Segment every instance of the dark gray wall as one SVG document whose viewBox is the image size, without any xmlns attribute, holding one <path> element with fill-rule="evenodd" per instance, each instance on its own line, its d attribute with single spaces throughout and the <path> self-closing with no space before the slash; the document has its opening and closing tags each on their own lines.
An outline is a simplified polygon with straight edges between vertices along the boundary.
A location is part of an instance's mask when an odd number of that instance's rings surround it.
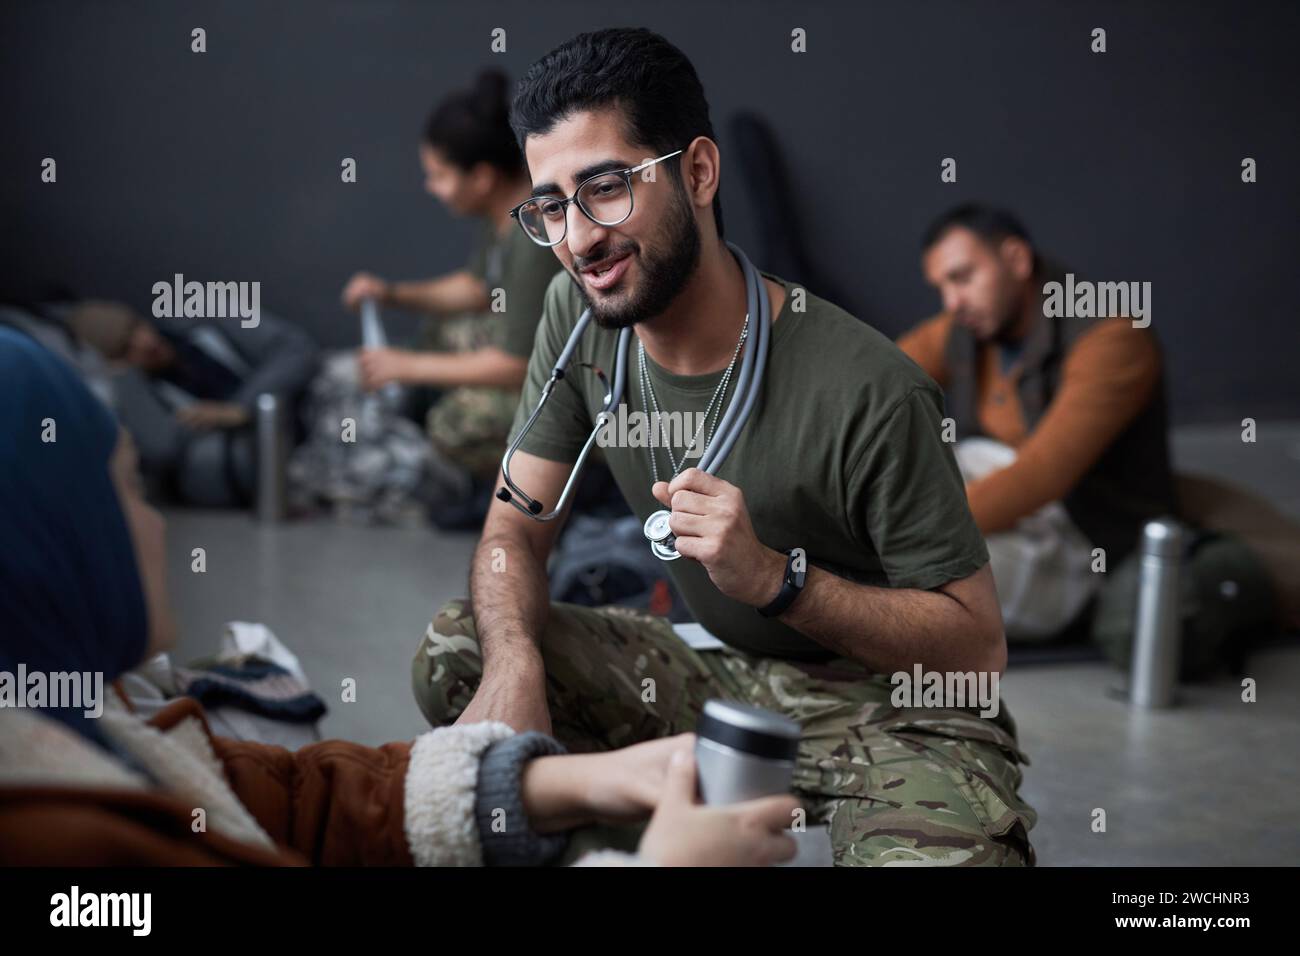
<svg viewBox="0 0 1300 956">
<path fill-rule="evenodd" d="M 0 16 L 0 80 L 6 116 L 0 146 L 4 296 L 32 295 L 51 281 L 148 308 L 152 283 L 180 271 L 192 279 L 261 280 L 264 306 L 297 319 L 331 345 L 355 341 L 357 323 L 337 305 L 342 282 L 359 267 L 396 277 L 432 275 L 462 264 L 470 231 L 422 193 L 415 146 L 422 119 L 442 93 L 491 63 L 517 77 L 534 58 L 577 31 L 632 22 L 661 31 L 693 58 L 707 88 L 726 159 L 723 194 L 729 238 L 756 249 L 752 212 L 724 126 L 736 110 L 756 110 L 774 123 L 800 200 L 811 253 L 843 292 L 842 303 L 893 336 L 938 306 L 918 272 L 917 236 L 929 218 L 956 201 L 977 196 L 1017 208 L 1042 247 L 1092 278 L 1152 281 L 1154 325 L 1169 358 L 1174 422 L 1300 416 L 1295 294 L 1297 252 L 1296 5 L 1237 2 L 1203 4 L 882 3 L 532 2 L 6 4 Z M 958 159 L 958 184 L 940 184 L 939 163 L 946 155 Z M 39 183 L 40 162 L 47 155 L 58 161 L 57 185 Z M 359 183 L 340 183 L 340 160 L 358 158 Z M 208 53 L 188 51 L 193 26 L 208 30 Z M 790 29 L 808 30 L 808 53 L 789 52 Z M 1259 183 L 1240 182 L 1240 160 L 1258 159 Z M 1108 29 L 1108 53 L 1090 53 L 1090 30 Z M 508 53 L 489 52 L 490 30 L 507 29 Z"/>
</svg>

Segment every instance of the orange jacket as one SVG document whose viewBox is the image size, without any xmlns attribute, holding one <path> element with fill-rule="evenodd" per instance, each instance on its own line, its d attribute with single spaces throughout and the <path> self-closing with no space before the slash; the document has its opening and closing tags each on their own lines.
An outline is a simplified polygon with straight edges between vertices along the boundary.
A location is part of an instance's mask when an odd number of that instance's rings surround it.
<svg viewBox="0 0 1300 956">
<path fill-rule="evenodd" d="M 1160 376 L 1161 360 L 1158 345 L 1150 331 L 1123 321 L 1104 321 L 1081 335 L 1065 359 L 1060 388 L 1032 433 L 1027 433 L 1016 385 L 1020 371 L 1018 362 L 1004 376 L 996 348 L 986 346 L 980 349 L 977 396 L 979 424 L 988 436 L 1018 449 L 1016 462 L 966 486 L 972 514 L 984 535 L 1012 529 L 1018 521 L 1050 502 L 1063 500 L 1149 401 Z M 896 344 L 940 385 L 946 388 L 945 347 L 953 317 L 944 312 L 904 334 Z"/>
</svg>

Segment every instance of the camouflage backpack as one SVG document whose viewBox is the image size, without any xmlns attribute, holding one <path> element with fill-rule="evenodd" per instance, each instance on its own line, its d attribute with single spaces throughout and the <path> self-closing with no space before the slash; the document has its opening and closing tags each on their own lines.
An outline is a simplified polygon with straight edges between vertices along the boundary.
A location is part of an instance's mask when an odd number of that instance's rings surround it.
<svg viewBox="0 0 1300 956">
<path fill-rule="evenodd" d="M 1279 626 L 1274 588 L 1262 563 L 1241 538 L 1220 532 L 1195 529 L 1189 534 L 1181 566 L 1179 610 L 1182 627 L 1180 678 L 1185 681 L 1207 678 L 1226 667 L 1238 673 L 1252 644 Z M 1092 626 L 1092 640 L 1117 667 L 1129 669 L 1138 600 L 1142 556 L 1140 548 L 1124 559 L 1102 588 Z"/>
</svg>

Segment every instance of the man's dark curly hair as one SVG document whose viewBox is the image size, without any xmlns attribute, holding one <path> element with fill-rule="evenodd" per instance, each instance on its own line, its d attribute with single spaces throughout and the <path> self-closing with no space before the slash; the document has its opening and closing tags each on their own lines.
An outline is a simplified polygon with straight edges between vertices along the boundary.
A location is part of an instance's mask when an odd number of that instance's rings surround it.
<svg viewBox="0 0 1300 956">
<path fill-rule="evenodd" d="M 702 84 L 690 60 L 666 39 L 644 28 L 612 28 L 578 35 L 536 60 L 519 82 L 509 118 L 522 152 L 528 135 L 545 135 L 554 125 L 576 112 L 614 107 L 621 111 L 625 122 L 624 136 L 629 142 L 649 147 L 656 157 L 685 147 L 696 137 L 705 136 L 716 141 Z M 713 209 L 718 236 L 724 235 L 720 191 L 714 196 Z M 680 164 L 667 163 L 675 182 L 681 184 Z"/>
</svg>

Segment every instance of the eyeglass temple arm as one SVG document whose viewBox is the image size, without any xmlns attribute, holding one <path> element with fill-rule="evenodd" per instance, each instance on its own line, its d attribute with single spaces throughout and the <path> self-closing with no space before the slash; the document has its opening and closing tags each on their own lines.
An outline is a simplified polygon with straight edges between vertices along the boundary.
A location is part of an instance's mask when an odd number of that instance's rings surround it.
<svg viewBox="0 0 1300 956">
<path fill-rule="evenodd" d="M 684 152 L 683 148 L 646 162 L 625 171 L 629 174 L 633 174 L 655 164 Z"/>
</svg>

